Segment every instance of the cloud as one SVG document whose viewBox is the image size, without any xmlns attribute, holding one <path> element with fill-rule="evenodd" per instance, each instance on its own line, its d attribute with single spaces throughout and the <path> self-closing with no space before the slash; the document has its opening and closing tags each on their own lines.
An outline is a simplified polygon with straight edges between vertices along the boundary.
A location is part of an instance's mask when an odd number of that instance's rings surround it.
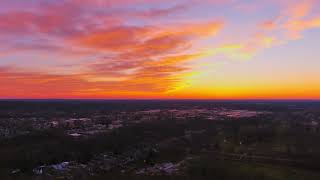
<svg viewBox="0 0 320 180">
<path fill-rule="evenodd" d="M 319 1 L 310 0 L 296 1 L 271 1 L 270 5 L 277 5 L 279 9 L 278 14 L 274 14 L 270 19 L 259 21 L 257 27 L 249 38 L 245 41 L 241 43 L 245 48 L 248 51 L 252 53 L 252 55 L 256 54 L 264 49 L 279 45 L 283 45 L 289 43 L 290 41 L 299 39 L 303 37 L 304 31 L 311 29 L 320 27 L 320 14 L 314 13 L 314 8 L 319 5 Z"/>
<path fill-rule="evenodd" d="M 261 25 L 262 29 L 266 31 L 275 32 L 281 32 L 285 37 L 285 39 L 282 38 L 284 42 L 291 40 L 295 40 L 300 38 L 304 35 L 301 34 L 306 30 L 320 27 L 319 24 L 320 14 L 313 13 L 313 9 L 315 9 L 315 7 L 320 5 L 318 1 L 310 0 L 305 0 L 301 1 L 282 1 L 282 10 L 280 14 L 275 18 L 271 20 L 264 21 Z"/>
<path fill-rule="evenodd" d="M 192 48 L 198 41 L 207 37 L 214 37 L 223 27 L 224 21 L 204 21 L 180 22 L 144 24 L 145 18 L 164 18 L 171 14 L 180 13 L 191 7 L 188 3 L 174 2 L 170 1 L 170 5 L 166 7 L 155 7 L 147 9 L 133 9 L 127 8 L 125 3 L 146 3 L 146 1 L 95 1 L 77 0 L 75 1 L 62 1 L 58 2 L 48 1 L 44 3 L 37 2 L 38 11 L 31 8 L 25 10 L 18 7 L 16 2 L 12 2 L 12 8 L 7 11 L 0 11 L 0 38 L 5 39 L 9 43 L 0 46 L 0 48 L 10 51 L 6 54 L 22 53 L 26 51 L 37 51 L 34 53 L 51 53 L 78 56 L 88 60 L 82 64 L 84 70 L 80 73 L 66 74 L 60 75 L 54 72 L 45 72 L 35 69 L 31 70 L 1 69 L 2 95 L 11 93 L 20 96 L 25 93 L 31 96 L 38 96 L 48 94 L 55 96 L 61 96 L 65 94 L 89 95 L 98 94 L 104 94 L 109 91 L 116 91 L 120 93 L 133 92 L 137 93 L 147 91 L 157 93 L 165 92 L 181 80 L 181 74 L 191 69 L 184 63 L 198 57 L 198 55 L 189 55 Z M 139 22 L 135 24 L 128 23 L 127 18 L 134 18 Z M 163 1 L 153 1 L 152 3 L 163 3 Z M 24 84 L 24 89 L 17 88 Z"/>
<path fill-rule="evenodd" d="M 302 32 L 309 29 L 316 28 L 320 28 L 320 15 L 319 17 L 315 17 L 307 19 L 302 19 L 304 20 L 299 19 L 290 21 L 285 24 L 284 27 L 289 30 L 288 31 L 287 35 L 288 35 L 290 39 L 298 39 L 302 37 Z"/>
<path fill-rule="evenodd" d="M 195 41 L 202 37 L 215 36 L 219 30 L 223 27 L 223 23 L 219 21 L 208 22 L 187 24 L 162 27 L 148 26 L 143 27 L 131 26 L 125 26 L 115 27 L 102 31 L 88 33 L 83 36 L 76 37 L 73 43 L 106 52 L 114 53 L 114 56 L 100 60 L 89 67 L 91 71 L 88 72 L 90 81 L 106 81 L 110 79 L 104 77 L 112 77 L 124 84 L 128 83 L 137 88 L 140 83 L 143 88 L 148 87 L 148 91 L 161 90 L 165 91 L 180 80 L 179 74 L 190 69 L 183 65 L 183 62 L 199 57 L 199 55 L 188 55 L 186 51 L 190 50 Z M 158 82 L 154 83 L 157 78 Z M 181 28 L 175 28 L 179 26 Z"/>
<path fill-rule="evenodd" d="M 146 93 L 151 96 L 157 96 L 175 89 L 183 83 L 185 75 L 193 72 L 193 68 L 190 64 L 197 59 L 210 57 L 214 61 L 218 60 L 217 56 L 223 55 L 229 59 L 249 59 L 264 49 L 295 39 L 303 37 L 303 32 L 308 29 L 320 27 L 320 15 L 313 12 L 317 1 L 312 0 L 296 1 L 277 1 L 273 0 L 250 4 L 232 0 L 151 0 L 80 0 L 44 1 L 36 0 L 28 3 L 15 0 L 4 0 L 0 9 L 0 40 L 4 42 L 0 46 L 2 60 L 16 65 L 16 67 L 2 67 L 0 61 L 0 96 L 22 97 L 26 94 L 31 97 L 43 97 L 49 94 L 53 97 L 94 97 L 98 96 L 105 97 L 116 96 L 116 93 L 126 96 L 142 96 Z M 27 60 L 31 64 L 36 62 L 55 61 L 53 57 L 62 58 L 66 63 L 72 59 L 78 61 L 79 70 L 73 71 L 56 72 L 56 66 L 43 70 L 37 66 L 32 69 L 18 69 L 20 60 L 15 57 L 25 57 L 29 53 L 38 54 L 37 58 L 52 57 L 34 60 L 31 58 Z M 258 17 L 248 20 L 251 24 L 258 22 L 256 27 L 242 25 L 244 11 L 255 17 L 256 13 Z M 276 7 L 277 12 L 264 14 L 259 12 L 265 10 L 261 4 Z M 240 29 L 233 29 L 233 22 Z M 230 16 L 230 11 L 236 15 Z M 213 11 L 211 7 L 218 9 Z"/>
</svg>

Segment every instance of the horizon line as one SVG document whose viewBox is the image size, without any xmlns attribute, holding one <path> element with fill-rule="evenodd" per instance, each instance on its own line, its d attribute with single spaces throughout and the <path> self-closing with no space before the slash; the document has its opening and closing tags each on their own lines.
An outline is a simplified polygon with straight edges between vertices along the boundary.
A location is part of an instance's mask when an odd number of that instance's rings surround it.
<svg viewBox="0 0 320 180">
<path fill-rule="evenodd" d="M 319 101 L 320 103 L 320 98 L 251 98 L 253 99 L 249 98 L 219 99 L 215 99 L 211 98 L 206 99 L 200 98 L 175 98 L 177 99 L 171 98 L 0 98 L 0 101 Z"/>
</svg>

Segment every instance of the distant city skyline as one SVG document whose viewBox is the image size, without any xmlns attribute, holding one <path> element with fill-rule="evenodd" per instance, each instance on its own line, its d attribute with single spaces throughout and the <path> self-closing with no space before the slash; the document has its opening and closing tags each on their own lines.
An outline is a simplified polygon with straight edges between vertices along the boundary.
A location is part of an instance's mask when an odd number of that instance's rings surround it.
<svg viewBox="0 0 320 180">
<path fill-rule="evenodd" d="M 49 0 L 2 0 L 0 8 L 0 89 L 0 99 L 320 99 L 320 54 L 320 0 L 263 0 L 259 1 L 243 0 L 63 0 L 59 1 Z"/>
</svg>

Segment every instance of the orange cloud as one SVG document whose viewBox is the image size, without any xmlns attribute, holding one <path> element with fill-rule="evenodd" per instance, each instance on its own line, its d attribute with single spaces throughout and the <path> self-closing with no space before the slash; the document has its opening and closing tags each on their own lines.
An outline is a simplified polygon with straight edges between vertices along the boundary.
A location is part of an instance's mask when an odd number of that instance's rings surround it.
<svg viewBox="0 0 320 180">
<path fill-rule="evenodd" d="M 12 69 L 0 69 L 1 76 L 0 81 L 2 83 L 1 96 L 13 96 L 22 97 L 26 94 L 31 97 L 43 97 L 47 95 L 58 97 L 65 95 L 76 96 L 91 96 L 99 94 L 105 96 L 110 95 L 112 90 L 121 94 L 146 92 L 146 88 L 151 94 L 160 94 L 170 89 L 181 80 L 181 74 L 190 69 L 184 63 L 198 57 L 200 55 L 189 55 L 193 46 L 202 38 L 215 36 L 223 27 L 223 21 L 176 23 L 149 25 L 129 25 L 124 23 L 125 18 L 132 17 L 139 18 L 162 17 L 188 9 L 190 5 L 185 3 L 173 5 L 165 8 L 157 8 L 150 10 L 137 10 L 108 9 L 100 11 L 87 12 L 90 8 L 94 9 L 102 7 L 124 6 L 124 3 L 130 3 L 134 1 L 95 1 L 78 0 L 61 3 L 50 3 L 42 5 L 40 11 L 11 11 L 0 14 L 0 37 L 8 38 L 12 51 L 33 50 L 51 52 L 67 52 L 76 54 L 88 59 L 83 65 L 83 70 L 80 74 L 62 75 L 50 72 L 45 73 L 35 70 L 31 71 Z M 146 1 L 135 0 L 136 3 L 145 3 Z M 28 41 L 33 41 L 29 45 Z"/>
<path fill-rule="evenodd" d="M 305 30 L 315 28 L 320 28 L 320 16 L 318 17 L 313 17 L 315 18 L 300 20 L 302 19 L 294 20 L 293 20 L 284 25 L 287 30 L 288 28 L 288 36 L 292 39 L 296 39 L 301 38 L 302 35 L 300 34 Z"/>
<path fill-rule="evenodd" d="M 312 10 L 318 5 L 320 5 L 318 1 L 312 0 L 305 0 L 301 1 L 286 1 L 276 2 L 281 5 L 281 11 L 279 15 L 272 19 L 259 23 L 257 32 L 253 39 L 249 45 L 252 48 L 257 50 L 271 47 L 275 45 L 285 44 L 292 40 L 296 40 L 303 37 L 303 32 L 306 30 L 320 27 L 320 18 L 319 14 L 314 14 Z"/>
<path fill-rule="evenodd" d="M 111 52 L 115 54 L 109 58 L 105 58 L 98 63 L 91 64 L 89 73 L 90 74 L 90 80 L 101 81 L 111 79 L 106 77 L 121 77 L 116 79 L 121 81 L 124 84 L 129 84 L 133 87 L 147 87 L 149 91 L 166 91 L 181 80 L 180 74 L 190 69 L 184 65 L 184 62 L 195 59 L 201 55 L 188 55 L 185 51 L 192 50 L 191 46 L 201 37 L 210 36 L 215 36 L 219 30 L 223 27 L 223 23 L 219 21 L 199 23 L 184 24 L 179 28 L 175 25 L 167 27 L 154 27 L 148 26 L 144 27 L 126 26 L 121 26 L 101 31 L 89 33 L 85 35 L 74 38 L 73 41 L 76 45 L 83 46 L 105 52 Z"/>
<path fill-rule="evenodd" d="M 264 1 L 263 4 L 277 6 L 280 10 L 279 14 L 268 15 L 269 20 L 261 20 L 255 28 L 242 29 L 243 12 L 252 13 L 259 13 L 255 8 L 262 8 L 261 2 L 248 4 L 231 0 L 192 0 L 188 1 L 174 0 L 108 0 L 63 0 L 58 2 L 50 1 L 39 3 L 35 7 L 22 2 L 26 7 L 14 6 L 0 11 L 0 40 L 5 43 L 0 44 L 1 58 L 6 60 L 0 63 L 0 97 L 33 97 L 44 98 L 49 96 L 58 98 L 69 97 L 162 97 L 176 93 L 188 86 L 186 77 L 195 72 L 195 68 L 190 65 L 197 59 L 208 61 L 219 60 L 220 55 L 227 59 L 250 59 L 256 54 L 266 48 L 285 43 L 302 36 L 305 30 L 320 27 L 320 17 L 313 12 L 317 1 L 313 0 L 295 1 Z M 59 61 L 58 66 L 70 65 L 69 60 L 70 56 L 79 63 L 71 69 L 80 69 L 73 71 L 56 72 L 55 64 L 51 61 Z M 31 63 L 40 62 L 48 67 L 44 70 L 37 65 L 28 70 L 15 68 L 20 66 L 21 57 L 27 57 L 22 61 Z M 237 15 L 241 11 L 240 18 L 229 16 L 229 10 Z M 29 59 L 27 54 L 37 54 L 37 60 Z M 244 91 L 233 88 L 241 95 L 248 95 Z M 227 90 L 227 95 L 233 95 L 228 89 L 217 89 L 221 91 Z M 231 29 L 234 21 L 239 29 Z M 53 60 L 58 53 L 62 60 Z M 226 30 L 217 39 L 211 38 L 218 36 L 222 30 Z M 211 7 L 220 11 L 210 13 Z M 7 64 L 13 64 L 13 67 L 1 67 Z M 253 18 L 252 22 L 256 23 L 257 18 Z M 185 93 L 191 97 L 193 93 Z M 205 94 L 209 92 L 197 92 Z"/>
<path fill-rule="evenodd" d="M 12 98 L 16 97 L 25 98 L 49 98 L 47 97 L 63 98 L 72 97 L 77 98 L 94 97 L 97 95 L 104 95 L 102 97 L 108 97 L 113 95 L 117 92 L 119 98 L 121 94 L 132 94 L 144 92 L 145 88 L 148 88 L 148 92 L 159 95 L 162 89 L 167 81 L 162 82 L 165 78 L 161 78 L 147 82 L 142 79 L 118 82 L 108 81 L 110 82 L 90 82 L 83 78 L 83 75 L 59 75 L 45 74 L 37 72 L 22 72 L 17 70 L 1 68 L 0 71 L 0 79 L 1 85 L 0 89 L 1 93 L 1 98 Z M 160 83 L 162 87 L 160 87 L 153 82 Z"/>
</svg>

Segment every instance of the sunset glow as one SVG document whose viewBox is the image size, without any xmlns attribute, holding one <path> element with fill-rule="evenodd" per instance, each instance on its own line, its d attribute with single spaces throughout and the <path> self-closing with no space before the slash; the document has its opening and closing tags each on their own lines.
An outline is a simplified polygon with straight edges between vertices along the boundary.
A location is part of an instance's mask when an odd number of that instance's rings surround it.
<svg viewBox="0 0 320 180">
<path fill-rule="evenodd" d="M 0 9 L 0 98 L 28 98 L 115 99 L 320 99 L 320 0 L 265 0 L 259 1 L 239 0 L 57 0 L 1 0 Z"/>
</svg>

